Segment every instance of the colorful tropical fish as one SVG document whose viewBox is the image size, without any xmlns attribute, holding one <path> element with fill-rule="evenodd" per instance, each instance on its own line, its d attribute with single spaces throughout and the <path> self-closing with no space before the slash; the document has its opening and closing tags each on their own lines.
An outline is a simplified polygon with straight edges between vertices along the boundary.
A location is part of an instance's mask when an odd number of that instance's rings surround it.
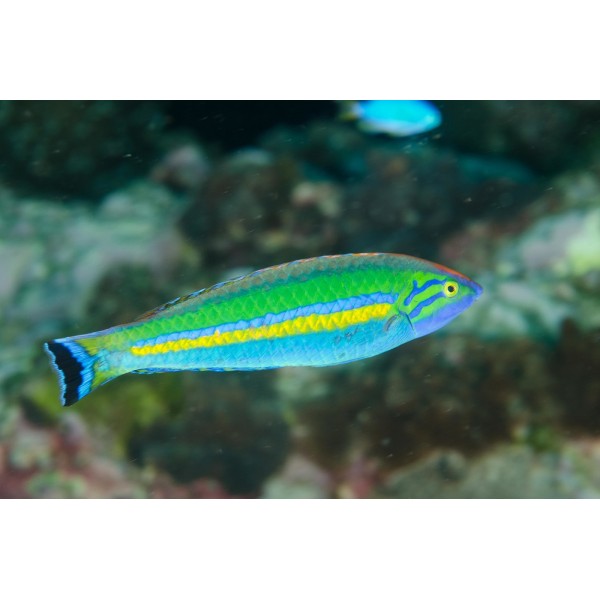
<svg viewBox="0 0 600 600">
<path fill-rule="evenodd" d="M 144 315 L 134 322 L 89 334 L 57 339 L 44 345 L 59 378 L 62 404 L 70 406 L 99 386 L 124 373 L 151 373 L 185 370 L 253 370 L 292 366 L 325 366 L 345 363 L 373 356 L 439 329 L 471 305 L 483 291 L 478 284 L 457 272 L 419 258 L 396 254 L 370 253 L 310 258 L 264 269 L 213 286 L 174 300 Z"/>
<path fill-rule="evenodd" d="M 358 119 L 359 127 L 368 133 L 385 133 L 392 136 L 403 137 L 423 133 L 439 126 L 442 120 L 439 110 L 429 102 L 421 100 L 371 100 L 367 101 L 359 101 L 343 102 L 342 119 Z"/>
</svg>

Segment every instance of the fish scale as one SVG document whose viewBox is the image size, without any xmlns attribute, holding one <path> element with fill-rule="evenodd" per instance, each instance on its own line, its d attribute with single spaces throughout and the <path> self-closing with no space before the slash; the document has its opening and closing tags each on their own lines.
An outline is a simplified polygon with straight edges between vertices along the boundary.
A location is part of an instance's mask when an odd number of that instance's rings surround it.
<svg viewBox="0 0 600 600">
<path fill-rule="evenodd" d="M 45 348 L 59 377 L 62 404 L 73 404 L 97 387 L 118 376 L 129 372 L 144 373 L 183 370 L 249 370 L 296 366 L 330 366 L 373 356 L 440 328 L 468 307 L 481 294 L 481 287 L 465 276 L 440 265 L 406 255 L 370 253 L 320 257 L 301 260 L 260 270 L 175 299 L 145 314 L 136 321 L 93 333 L 54 340 L 46 344 Z"/>
</svg>

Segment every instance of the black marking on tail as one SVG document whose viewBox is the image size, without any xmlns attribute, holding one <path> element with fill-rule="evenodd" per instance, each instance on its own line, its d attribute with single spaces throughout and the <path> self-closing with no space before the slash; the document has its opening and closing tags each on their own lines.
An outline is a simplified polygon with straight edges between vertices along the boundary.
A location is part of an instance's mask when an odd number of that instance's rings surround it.
<svg viewBox="0 0 600 600">
<path fill-rule="evenodd" d="M 82 374 L 84 366 L 77 360 L 68 347 L 59 342 L 48 342 L 46 345 L 47 352 L 51 353 L 53 364 L 59 375 L 61 387 L 62 402 L 63 406 L 70 406 L 80 400 L 79 389 L 83 381 Z"/>
</svg>

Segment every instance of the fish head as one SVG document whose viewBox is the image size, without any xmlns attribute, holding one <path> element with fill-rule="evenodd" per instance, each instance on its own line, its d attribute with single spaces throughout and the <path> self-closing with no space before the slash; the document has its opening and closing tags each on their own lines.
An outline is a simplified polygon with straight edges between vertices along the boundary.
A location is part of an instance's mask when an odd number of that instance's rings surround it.
<svg viewBox="0 0 600 600">
<path fill-rule="evenodd" d="M 482 293 L 483 289 L 478 283 L 457 272 L 429 262 L 427 267 L 414 271 L 409 286 L 399 307 L 407 316 L 413 328 L 416 337 L 421 337 L 439 329 L 444 326 L 472 305 Z"/>
</svg>

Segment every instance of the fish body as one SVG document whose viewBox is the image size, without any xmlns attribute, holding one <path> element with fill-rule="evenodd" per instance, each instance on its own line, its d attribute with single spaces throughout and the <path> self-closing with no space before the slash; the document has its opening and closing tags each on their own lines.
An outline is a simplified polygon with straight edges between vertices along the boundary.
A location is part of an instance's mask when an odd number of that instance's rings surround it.
<svg viewBox="0 0 600 600">
<path fill-rule="evenodd" d="M 383 133 L 397 137 L 404 137 L 423 133 L 439 126 L 442 120 L 439 110 L 429 102 L 421 100 L 371 100 L 367 101 L 353 101 L 345 104 L 342 117 L 358 120 L 360 128 L 369 133 Z"/>
<path fill-rule="evenodd" d="M 71 405 L 100 385 L 124 373 L 151 373 L 185 370 L 254 370 L 293 366 L 326 366 L 350 362 L 379 354 L 440 328 L 472 304 L 482 291 L 479 285 L 459 273 L 419 258 L 396 254 L 371 253 L 328 256 L 300 260 L 254 272 L 171 301 L 130 323 L 89 334 L 53 340 L 44 346 L 59 377 L 62 405 Z"/>
</svg>

